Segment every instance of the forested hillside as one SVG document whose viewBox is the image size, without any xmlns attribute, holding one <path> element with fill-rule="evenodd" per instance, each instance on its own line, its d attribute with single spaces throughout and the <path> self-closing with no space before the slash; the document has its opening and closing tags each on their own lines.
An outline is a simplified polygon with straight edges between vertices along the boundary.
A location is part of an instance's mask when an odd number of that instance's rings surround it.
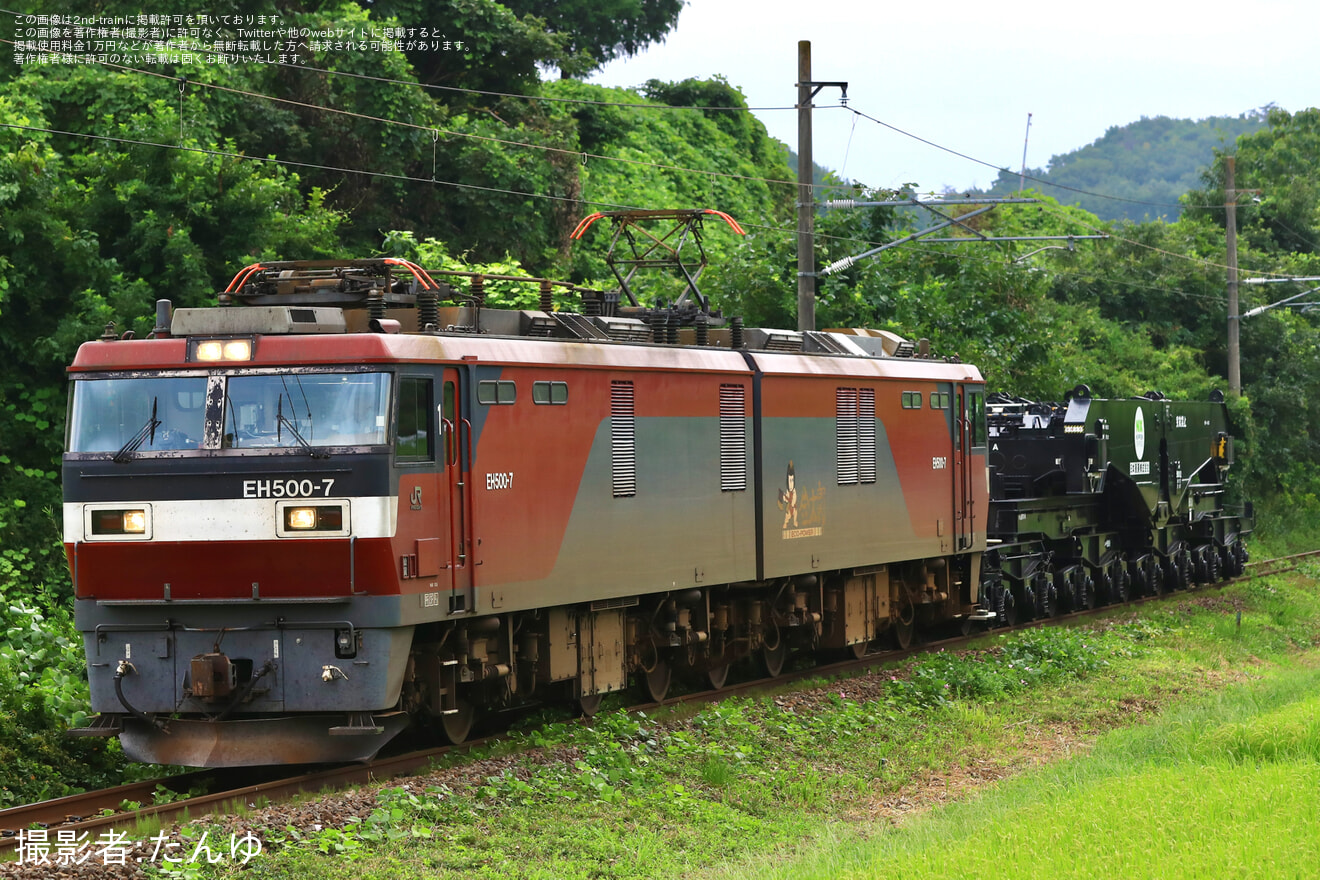
<svg viewBox="0 0 1320 880">
<path fill-rule="evenodd" d="M 102 748 L 59 742 L 58 726 L 81 706 L 79 652 L 72 648 L 58 478 L 65 409 L 64 369 L 79 344 L 107 331 L 147 333 L 157 298 L 185 307 L 208 303 L 239 269 L 255 260 L 402 255 L 433 265 L 485 264 L 609 287 L 604 223 L 576 243 L 567 235 L 592 210 L 715 207 L 739 219 L 746 238 L 713 224 L 704 238 L 712 263 L 701 283 L 718 308 L 758 325 L 796 326 L 795 192 L 784 146 L 768 138 L 735 85 L 720 79 L 649 83 L 638 92 L 589 86 L 574 77 L 663 35 L 675 23 L 677 0 L 614 0 L 611 4 L 425 0 L 309 3 L 285 7 L 283 23 L 317 31 L 451 24 L 455 48 L 434 51 L 301 49 L 287 63 L 112 65 L 17 63 L 9 48 L 0 49 L 0 621 L 0 760 L 52 780 L 63 748 Z M 1259 191 L 1238 213 L 1244 274 L 1320 275 L 1320 110 L 1272 111 L 1235 140 L 1153 119 L 1143 142 L 1183 141 L 1205 151 L 1178 222 L 1111 223 L 1051 192 L 1039 205 L 1000 208 L 971 222 L 997 236 L 1110 234 L 1102 242 L 908 244 L 821 279 L 817 325 L 885 327 L 980 365 L 994 388 L 1052 399 L 1082 381 L 1104 396 L 1155 390 L 1199 397 L 1226 385 L 1223 155 L 1237 153 L 1238 188 Z M 1242 323 L 1242 466 L 1258 499 L 1278 497 L 1280 510 L 1315 511 L 1320 487 L 1320 340 L 1312 317 L 1277 308 Z M 907 233 L 908 217 L 872 209 L 819 213 L 815 270 Z M 1177 196 L 1125 189 L 1101 173 L 1085 185 L 1108 196 L 1178 202 Z M 73 2 L 66 11 L 137 15 L 138 8 L 115 2 Z M 1245 309 L 1303 289 L 1244 287 Z M 215 14 L 265 15 L 271 4 L 232 0 Z M 1103 165 L 1100 148 L 1057 169 Z M 196 10 L 165 0 L 157 13 L 188 15 Z M 57 732 L 25 739 L 17 730 Z"/>
<path fill-rule="evenodd" d="M 1217 151 L 1228 150 L 1239 136 L 1259 131 L 1266 123 L 1269 107 L 1232 117 L 1211 117 L 1199 120 L 1177 119 L 1160 116 L 1106 129 L 1105 134 L 1092 143 L 1066 154 L 1053 156 L 1045 168 L 1027 168 L 1030 184 L 1066 204 L 1076 204 L 1105 220 L 1177 219 L 1182 209 L 1181 197 L 1200 186 L 1200 175 Z M 1004 195 L 1017 191 L 1022 183 L 1019 173 L 1001 170 L 995 183 L 982 194 Z"/>
</svg>

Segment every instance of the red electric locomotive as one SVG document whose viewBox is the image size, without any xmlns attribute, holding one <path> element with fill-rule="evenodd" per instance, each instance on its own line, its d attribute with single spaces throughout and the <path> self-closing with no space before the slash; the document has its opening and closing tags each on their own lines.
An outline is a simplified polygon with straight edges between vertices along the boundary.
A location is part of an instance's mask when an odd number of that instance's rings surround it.
<svg viewBox="0 0 1320 880">
<path fill-rule="evenodd" d="M 412 721 L 435 724 L 453 741 L 467 736 L 476 712 L 549 699 L 576 700 L 587 713 L 631 680 L 658 699 L 678 672 L 720 686 L 732 663 L 754 656 L 773 676 L 792 650 L 862 650 L 883 637 L 905 643 L 920 623 L 981 617 L 979 575 L 989 509 L 984 392 L 980 372 L 966 364 L 915 356 L 910 343 L 869 334 L 748 330 L 647 311 L 648 322 L 588 291 L 582 313 L 485 309 L 476 290 L 459 306 L 441 306 L 454 291 L 403 260 L 273 264 L 245 269 L 216 308 L 161 310 L 152 339 L 106 338 L 83 345 L 74 364 L 65 465 L 64 532 L 97 720 L 82 733 L 119 734 L 129 756 L 149 762 L 212 766 L 364 759 Z"/>
</svg>

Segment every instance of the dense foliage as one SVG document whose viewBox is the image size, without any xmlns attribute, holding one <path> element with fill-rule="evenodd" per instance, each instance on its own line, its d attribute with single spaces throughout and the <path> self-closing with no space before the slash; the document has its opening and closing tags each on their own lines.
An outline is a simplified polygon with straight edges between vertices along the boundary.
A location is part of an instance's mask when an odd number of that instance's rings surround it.
<svg viewBox="0 0 1320 880">
<path fill-rule="evenodd" d="M 301 49 L 287 65 L 198 65 L 134 71 L 91 65 L 0 65 L 0 583 L 11 650 L 0 657 L 0 749 L 15 729 L 48 731 L 84 703 L 68 618 L 70 587 L 60 543 L 59 463 L 65 410 L 63 372 L 80 342 L 111 332 L 149 331 L 155 299 L 201 306 L 252 260 L 403 254 L 439 269 L 479 265 L 501 274 L 558 275 L 586 285 L 614 286 L 603 258 L 611 228 L 600 222 L 578 243 L 568 233 L 592 210 L 708 206 L 732 213 L 749 233 L 744 237 L 713 221 L 702 232 L 711 263 L 701 283 L 718 308 L 758 325 L 796 325 L 795 186 L 786 148 L 767 137 L 737 88 L 719 77 L 612 90 L 542 73 L 576 73 L 662 37 L 675 24 L 678 0 L 615 0 L 611 5 L 483 0 L 399 0 L 369 4 L 341 0 L 280 5 L 286 24 L 315 28 L 442 26 L 460 48 L 442 51 Z M 1154 158 L 1161 143 L 1196 145 L 1202 176 L 1178 222 L 1109 223 L 1063 199 L 1000 209 L 967 222 L 986 236 L 1111 234 L 1104 242 L 1019 242 L 903 245 L 821 278 L 817 325 L 884 327 L 979 364 L 993 387 L 1049 399 L 1084 381 L 1102 396 L 1158 390 L 1198 398 L 1226 384 L 1223 156 L 1232 143 L 1242 198 L 1240 260 L 1247 274 L 1320 275 L 1320 111 L 1270 111 L 1263 122 L 1144 120 L 1141 130 L 1110 131 L 1091 153 L 1058 164 L 1142 181 L 1167 164 L 1185 181 L 1185 165 Z M 1234 405 L 1246 438 L 1244 464 L 1255 493 L 1294 514 L 1319 509 L 1320 338 L 1305 314 L 1278 308 L 1242 323 L 1244 401 Z M 927 224 L 930 219 L 908 210 L 821 211 L 815 271 Z M 55 766 L 58 741 L 34 737 L 18 760 Z M 1102 175 L 1085 184 L 1111 194 L 1168 200 Z M 90 0 L 66 10 L 137 14 L 117 0 Z M 212 12 L 272 13 L 262 0 L 228 0 Z M 1273 300 L 1277 287 L 1244 287 L 1244 309 Z M 493 301 L 527 306 L 527 292 L 494 288 Z M 1221 152 L 1206 150 L 1216 124 L 1226 133 Z M 157 13 L 194 12 L 167 0 Z M 663 282 L 650 288 L 653 298 L 673 293 Z"/>
</svg>

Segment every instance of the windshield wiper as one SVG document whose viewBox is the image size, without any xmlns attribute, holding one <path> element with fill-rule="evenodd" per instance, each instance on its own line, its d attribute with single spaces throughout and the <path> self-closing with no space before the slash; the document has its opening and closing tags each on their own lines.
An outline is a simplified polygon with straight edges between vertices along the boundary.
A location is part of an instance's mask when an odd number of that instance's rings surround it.
<svg viewBox="0 0 1320 880">
<path fill-rule="evenodd" d="M 122 446 L 113 457 L 113 461 L 122 463 L 131 459 L 133 453 L 142 445 L 143 441 L 149 438 L 154 444 L 154 437 L 156 429 L 162 423 L 157 417 L 157 398 L 153 397 L 150 417 L 140 430 Z"/>
<path fill-rule="evenodd" d="M 283 415 L 282 409 L 283 393 L 277 397 L 277 412 L 276 416 L 277 430 L 277 441 L 282 443 L 282 427 L 287 427 L 296 441 L 314 458 L 329 458 L 329 452 L 317 452 L 301 434 L 293 422 Z"/>
</svg>

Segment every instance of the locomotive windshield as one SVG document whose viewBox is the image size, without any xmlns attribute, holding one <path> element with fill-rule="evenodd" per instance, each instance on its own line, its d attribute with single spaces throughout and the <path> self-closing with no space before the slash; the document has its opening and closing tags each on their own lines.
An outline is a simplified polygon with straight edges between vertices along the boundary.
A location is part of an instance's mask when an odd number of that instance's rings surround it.
<svg viewBox="0 0 1320 880">
<path fill-rule="evenodd" d="M 213 448 L 280 448 L 385 445 L 391 379 L 387 373 L 324 373 L 166 376 L 80 379 L 74 383 L 67 447 L 71 453 L 114 453 L 117 460 L 141 452 Z"/>
<path fill-rule="evenodd" d="M 385 443 L 389 390 L 388 376 L 380 373 L 255 375 L 229 378 L 224 407 L 223 447 L 268 447 L 381 445 Z"/>
<path fill-rule="evenodd" d="M 136 449 L 140 451 L 174 450 L 198 447 L 204 432 L 207 378 L 203 376 L 127 378 L 76 382 L 68 441 L 68 450 L 76 452 L 114 452 L 123 450 L 141 434 L 142 438 Z"/>
</svg>

